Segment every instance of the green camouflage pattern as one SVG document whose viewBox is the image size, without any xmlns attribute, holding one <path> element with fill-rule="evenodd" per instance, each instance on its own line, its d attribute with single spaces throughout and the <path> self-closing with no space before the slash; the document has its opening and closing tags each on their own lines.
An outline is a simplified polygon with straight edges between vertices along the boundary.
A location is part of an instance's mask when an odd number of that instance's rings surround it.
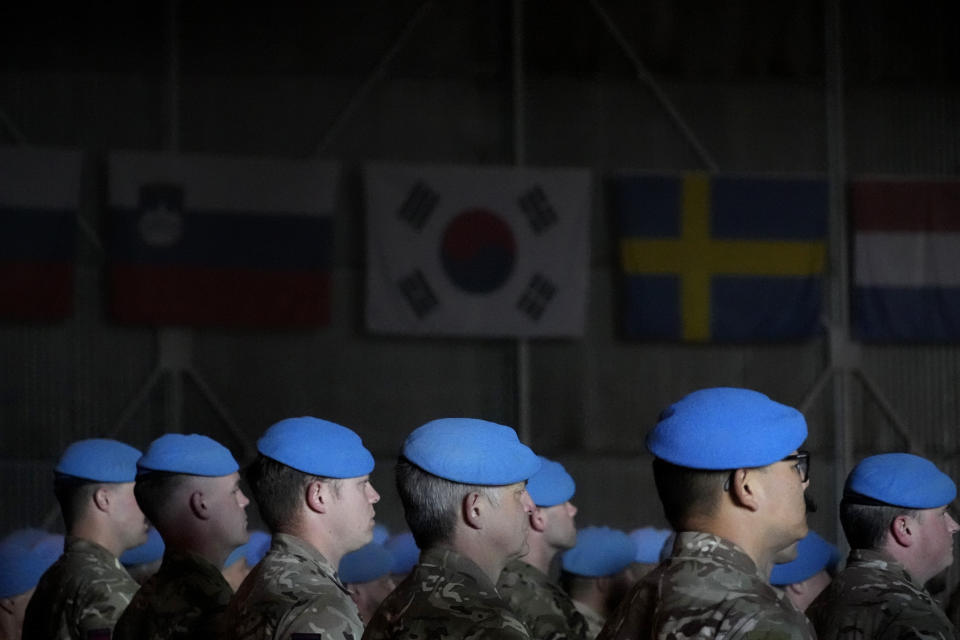
<svg viewBox="0 0 960 640">
<path fill-rule="evenodd" d="M 639 581 L 628 593 L 599 636 L 603 640 L 645 639 L 682 640 L 689 638 L 709 638 L 713 640 L 815 640 L 814 630 L 804 615 L 798 611 L 784 594 L 770 586 L 751 558 L 734 543 L 711 534 L 696 532 L 683 532 L 678 535 L 672 555 Z"/>
<path fill-rule="evenodd" d="M 586 637 L 590 640 L 594 640 L 599 634 L 605 624 L 606 620 L 603 616 L 581 601 L 573 600 L 575 610 L 583 616 L 587 624 Z"/>
<path fill-rule="evenodd" d="M 954 626 L 924 587 L 914 581 L 904 567 L 880 552 L 871 550 L 852 550 L 846 567 L 809 607 L 807 612 L 821 640 L 848 639 L 864 640 L 875 639 L 890 640 L 909 639 L 952 640 L 957 637 Z"/>
<path fill-rule="evenodd" d="M 55 640 L 84 640 L 88 637 L 100 637 L 112 630 L 139 587 L 114 555 L 103 547 L 89 540 L 68 536 L 65 540 L 64 553 L 42 576 L 26 610 L 22 637 Z"/>
<path fill-rule="evenodd" d="M 230 637 L 239 640 L 289 640 L 297 634 L 307 637 L 314 633 L 319 638 L 338 640 L 360 640 L 364 630 L 358 609 L 336 573 L 336 569 L 320 552 L 304 541 L 291 535 L 276 533 L 273 537 L 270 550 L 243 582 L 228 609 L 226 628 Z"/>
<path fill-rule="evenodd" d="M 173 550 L 168 547 L 158 572 L 146 581 L 129 605 L 115 627 L 114 640 L 209 640 L 221 637 L 224 614 L 233 592 L 218 568 L 199 555 Z"/>
<path fill-rule="evenodd" d="M 587 620 L 578 612 L 570 598 L 563 589 L 537 568 L 521 560 L 517 559 L 508 563 L 500 575 L 496 588 L 507 604 L 528 629 L 531 637 L 536 640 L 585 640 L 587 636 Z"/>
<path fill-rule="evenodd" d="M 530 636 L 526 628 L 507 606 L 498 593 L 496 587 L 477 565 L 466 557 L 446 548 L 435 548 L 422 552 L 420 562 L 400 585 L 385 599 L 369 623 L 363 636 L 364 640 L 400 639 L 409 640 L 529 640 Z"/>
</svg>

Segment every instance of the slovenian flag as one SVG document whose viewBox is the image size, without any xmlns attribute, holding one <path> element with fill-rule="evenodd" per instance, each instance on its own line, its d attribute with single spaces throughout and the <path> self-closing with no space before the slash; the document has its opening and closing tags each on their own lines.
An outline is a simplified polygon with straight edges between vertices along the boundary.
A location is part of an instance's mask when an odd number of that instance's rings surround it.
<svg viewBox="0 0 960 640">
<path fill-rule="evenodd" d="M 850 210 L 854 228 L 854 282 L 852 312 L 855 336 L 865 341 L 910 342 L 944 342 L 960 340 L 960 181 L 924 179 L 858 179 L 850 183 Z"/>
<path fill-rule="evenodd" d="M 72 313 L 74 271 L 82 157 L 81 152 L 34 149 L 0 148 L 0 317 L 15 320 L 55 320 L 67 317 Z"/>
<path fill-rule="evenodd" d="M 332 225 L 338 170 L 331 164 L 291 160 L 135 153 L 113 153 L 109 162 L 109 282 L 111 315 L 119 322 L 156 325 L 279 327 L 324 325 L 329 320 Z"/>
<path fill-rule="evenodd" d="M 619 230 L 621 264 L 624 276 L 624 326 L 627 337 L 660 340 L 700 342 L 794 341 L 819 333 L 828 207 L 827 182 L 820 178 L 724 175 L 689 173 L 681 175 L 635 174 L 617 176 L 611 181 L 609 194 Z"/>
<path fill-rule="evenodd" d="M 452 166 L 371 165 L 365 169 L 365 191 L 367 199 L 367 327 L 377 333 L 494 337 L 573 337 L 583 332 L 588 275 L 590 174 L 586 170 Z"/>
</svg>

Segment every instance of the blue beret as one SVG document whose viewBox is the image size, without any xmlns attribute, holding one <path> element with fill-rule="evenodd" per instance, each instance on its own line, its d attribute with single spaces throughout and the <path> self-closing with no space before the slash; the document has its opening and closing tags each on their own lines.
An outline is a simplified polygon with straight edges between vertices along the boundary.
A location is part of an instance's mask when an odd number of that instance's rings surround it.
<svg viewBox="0 0 960 640">
<path fill-rule="evenodd" d="M 43 574 L 56 560 L 60 553 L 54 551 L 56 545 L 32 544 L 24 544 L 23 538 L 14 533 L 0 541 L 0 598 L 8 598 L 20 595 L 35 587 Z M 62 552 L 62 542 L 58 551 Z"/>
<path fill-rule="evenodd" d="M 635 562 L 653 564 L 658 563 L 661 559 L 661 555 L 664 547 L 672 532 L 667 529 L 658 529 L 651 527 L 644 527 L 632 531 L 629 535 L 636 547 Z"/>
<path fill-rule="evenodd" d="M 536 506 L 549 507 L 564 503 L 571 499 L 575 492 L 575 481 L 560 463 L 538 456 L 541 463 L 540 470 L 530 477 L 527 484 L 527 490 Z"/>
<path fill-rule="evenodd" d="M 372 541 L 378 544 L 384 544 L 390 536 L 389 529 L 384 525 L 376 523 L 373 529 L 373 539 Z"/>
<path fill-rule="evenodd" d="M 245 558 L 248 567 L 252 567 L 260 561 L 269 549 L 272 539 L 270 535 L 262 531 L 256 530 L 252 530 L 248 542 L 234 549 L 229 555 L 224 563 L 224 568 L 229 567 L 238 561 L 241 557 Z"/>
<path fill-rule="evenodd" d="M 525 445 L 520 442 L 513 428 L 482 420 L 466 418 L 448 418 L 431 421 L 414 430 L 403 443 L 402 455 L 415 465 L 432 474 L 456 482 L 477 485 L 506 485 L 527 480 L 539 470 L 541 463 L 535 454 Z"/>
<path fill-rule="evenodd" d="M 199 476 L 216 477 L 228 475 L 238 471 L 239 465 L 227 448 L 207 436 L 198 434 L 182 434 L 168 433 L 154 440 L 137 464 L 140 472 L 159 471 Z"/>
<path fill-rule="evenodd" d="M 125 566 L 132 566 L 152 563 L 162 558 L 165 549 L 165 545 L 160 535 L 155 528 L 150 527 L 147 532 L 147 541 L 139 546 L 129 549 L 120 555 L 120 562 Z"/>
<path fill-rule="evenodd" d="M 951 502 L 956 498 L 957 491 L 955 483 L 950 477 L 939 470 L 931 461 L 915 455 L 904 453 L 888 453 L 868 457 L 861 461 L 851 472 L 846 481 L 845 494 L 852 493 L 859 494 L 885 504 L 915 509 L 938 508 Z"/>
<path fill-rule="evenodd" d="M 308 474 L 334 478 L 352 478 L 369 474 L 374 469 L 374 457 L 362 444 L 361 438 L 353 431 L 338 424 L 312 417 L 299 417 L 281 420 L 270 427 L 257 442 L 258 451 L 265 456 Z"/>
<path fill-rule="evenodd" d="M 771 585 L 783 586 L 802 582 L 818 573 L 837 561 L 838 557 L 838 549 L 811 530 L 798 544 L 796 559 L 789 562 L 775 565 L 771 574 L 770 581 Z"/>
<path fill-rule="evenodd" d="M 562 565 L 564 571 L 581 576 L 590 577 L 604 577 L 613 575 L 628 567 L 634 560 L 636 553 L 634 544 L 630 537 L 624 532 L 606 527 L 587 527 L 578 532 L 576 545 L 563 554 Z"/>
<path fill-rule="evenodd" d="M 411 532 L 404 532 L 390 537 L 386 542 L 384 546 L 391 553 L 392 559 L 391 573 L 396 574 L 408 574 L 419 561 L 420 551 Z"/>
<path fill-rule="evenodd" d="M 344 555 L 340 562 L 338 574 L 342 582 L 346 584 L 358 584 L 370 582 L 391 573 L 393 557 L 385 547 L 377 543 L 371 542 L 357 550 Z"/>
<path fill-rule="evenodd" d="M 677 465 L 691 468 L 718 470 L 767 466 L 778 461 L 798 448 L 807 437 L 807 426 L 803 415 L 797 410 L 774 401 L 757 391 L 735 388 L 710 388 L 691 393 L 663 411 L 657 424 L 647 437 L 647 448 L 656 457 Z"/>
<path fill-rule="evenodd" d="M 55 468 L 58 474 L 99 482 L 123 483 L 135 481 L 137 472 L 137 462 L 142 452 L 131 446 L 112 439 L 88 439 L 72 443 L 64 452 Z"/>
</svg>

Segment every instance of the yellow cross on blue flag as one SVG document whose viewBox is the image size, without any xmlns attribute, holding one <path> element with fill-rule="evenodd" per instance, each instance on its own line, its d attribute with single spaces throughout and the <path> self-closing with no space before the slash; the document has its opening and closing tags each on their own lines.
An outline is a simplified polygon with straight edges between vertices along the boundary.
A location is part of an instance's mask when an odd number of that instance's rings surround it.
<svg viewBox="0 0 960 640">
<path fill-rule="evenodd" d="M 825 262 L 828 201 L 826 181 L 821 178 L 688 173 L 680 175 L 635 174 L 615 176 L 609 192 L 619 230 L 621 266 L 624 274 L 624 333 L 631 338 L 692 342 L 758 342 L 803 340 L 820 332 L 820 315 Z"/>
</svg>

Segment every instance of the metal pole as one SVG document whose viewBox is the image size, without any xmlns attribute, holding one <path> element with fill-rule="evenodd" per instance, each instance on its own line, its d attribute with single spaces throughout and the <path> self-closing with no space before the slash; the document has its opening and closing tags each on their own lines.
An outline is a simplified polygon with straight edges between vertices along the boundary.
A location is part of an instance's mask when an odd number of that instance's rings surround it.
<svg viewBox="0 0 960 640">
<path fill-rule="evenodd" d="M 525 109 L 526 103 L 523 49 L 524 45 L 523 0 L 512 0 L 512 43 L 513 51 L 512 68 L 513 90 L 513 153 L 515 166 L 522 167 L 526 164 L 525 133 Z M 517 430 L 521 441 L 531 445 L 532 437 L 530 421 L 530 353 L 528 339 L 521 338 L 516 340 L 514 352 L 515 357 Z"/>
<path fill-rule="evenodd" d="M 659 104 L 664 110 L 686 140 L 691 145 L 703 164 L 711 171 L 718 171 L 720 167 L 679 112 L 673 103 L 643 63 L 639 56 L 609 15 L 600 5 L 598 0 L 590 0 L 591 5 L 623 52 L 632 63 L 637 76 L 650 90 Z"/>
<path fill-rule="evenodd" d="M 368 77 L 361 85 L 322 136 L 316 148 L 316 155 L 320 155 L 325 152 L 333 141 L 363 102 L 369 92 L 385 74 L 388 66 L 403 48 L 417 26 L 426 15 L 433 4 L 432 0 L 423 2 L 408 21 L 398 37 Z"/>
</svg>

